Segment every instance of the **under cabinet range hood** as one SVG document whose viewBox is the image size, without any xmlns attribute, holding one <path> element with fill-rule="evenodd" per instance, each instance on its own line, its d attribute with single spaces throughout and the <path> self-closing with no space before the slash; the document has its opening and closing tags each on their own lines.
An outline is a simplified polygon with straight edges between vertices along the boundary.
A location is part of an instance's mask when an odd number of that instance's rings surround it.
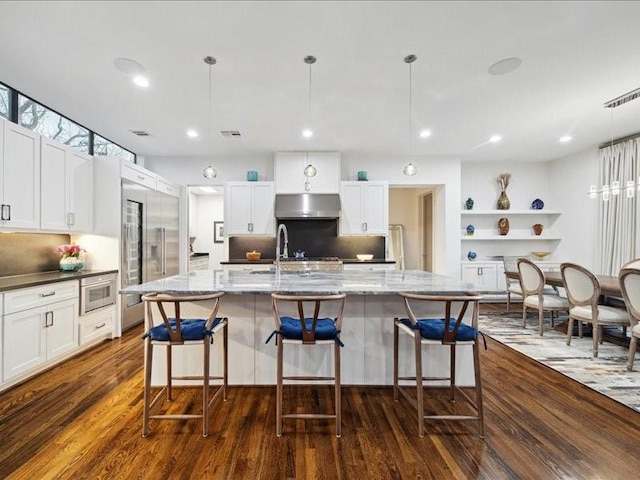
<svg viewBox="0 0 640 480">
<path fill-rule="evenodd" d="M 339 194 L 323 194 L 301 193 L 299 194 L 277 194 L 275 198 L 275 216 L 279 219 L 334 219 L 340 217 L 340 213 L 341 207 Z"/>
</svg>

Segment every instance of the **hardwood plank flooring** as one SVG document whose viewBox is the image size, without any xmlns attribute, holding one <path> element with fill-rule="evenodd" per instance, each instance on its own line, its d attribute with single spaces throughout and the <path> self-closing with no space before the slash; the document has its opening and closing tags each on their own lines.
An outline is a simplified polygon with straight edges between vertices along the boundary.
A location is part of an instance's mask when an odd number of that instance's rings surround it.
<svg viewBox="0 0 640 480">
<path fill-rule="evenodd" d="M 635 478 L 640 470 L 640 414 L 565 377 L 488 338 L 488 351 L 481 351 L 487 436 L 484 441 L 475 434 L 475 423 L 428 423 L 425 439 L 418 438 L 416 415 L 405 399 L 393 403 L 391 387 L 348 386 L 343 388 L 343 438 L 336 439 L 333 421 L 287 421 L 283 438 L 275 436 L 275 387 L 231 386 L 228 401 L 214 403 L 209 438 L 202 438 L 200 421 L 152 421 L 150 438 L 141 438 L 142 394 L 142 344 L 138 328 L 118 339 L 106 342 L 0 395 L 0 479 L 152 478 L 273 479 L 293 478 L 343 479 L 474 478 L 499 479 L 622 479 Z M 288 408 L 332 408 L 332 388 L 288 387 L 284 396 Z M 198 390 L 181 388 L 167 410 L 200 409 Z M 427 408 L 446 412 L 451 406 L 440 394 L 428 394 Z"/>
</svg>

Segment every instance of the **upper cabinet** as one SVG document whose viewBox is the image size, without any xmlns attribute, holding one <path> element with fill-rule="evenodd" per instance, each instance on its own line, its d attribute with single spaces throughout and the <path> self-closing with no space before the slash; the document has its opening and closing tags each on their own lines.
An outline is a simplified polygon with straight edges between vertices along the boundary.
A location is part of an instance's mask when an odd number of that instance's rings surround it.
<svg viewBox="0 0 640 480">
<path fill-rule="evenodd" d="M 345 181 L 340 183 L 341 212 L 340 225 L 340 235 L 388 235 L 388 211 L 389 207 L 388 192 L 388 181 Z"/>
<path fill-rule="evenodd" d="M 39 229 L 40 210 L 40 135 L 30 130 L 10 122 L 3 121 L 0 136 L 0 199 L 2 204 L 0 222 L 2 227 L 25 229 Z"/>
<path fill-rule="evenodd" d="M 41 169 L 43 181 L 41 191 L 41 216 L 40 229 L 45 230 L 91 233 L 93 225 L 93 162 L 91 157 L 56 141 L 42 137 L 41 142 Z"/>
<path fill-rule="evenodd" d="M 248 235 L 275 235 L 275 219 L 274 214 L 275 192 L 274 182 L 228 182 L 225 186 L 224 214 L 225 228 L 225 236 Z"/>
<path fill-rule="evenodd" d="M 339 152 L 276 152 L 274 162 L 275 193 L 340 193 L 341 159 Z M 306 177 L 304 173 L 305 169 L 309 164 L 316 168 L 316 176 Z"/>
</svg>

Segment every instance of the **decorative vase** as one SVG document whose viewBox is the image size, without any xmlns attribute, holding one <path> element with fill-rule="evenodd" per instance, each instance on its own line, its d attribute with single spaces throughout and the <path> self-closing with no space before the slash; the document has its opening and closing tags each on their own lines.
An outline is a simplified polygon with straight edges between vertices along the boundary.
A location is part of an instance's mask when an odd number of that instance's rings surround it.
<svg viewBox="0 0 640 480">
<path fill-rule="evenodd" d="M 541 235 L 541 234 L 543 230 L 543 225 L 541 224 L 534 224 L 532 227 L 533 230 L 535 235 L 537 236 Z"/>
<path fill-rule="evenodd" d="M 497 209 L 500 210 L 509 210 L 510 208 L 510 201 L 506 194 L 506 191 L 501 191 L 501 192 L 497 202 Z"/>
<path fill-rule="evenodd" d="M 472 198 L 470 197 L 466 200 L 465 205 L 466 210 L 472 210 L 474 205 L 474 202 Z"/>
<path fill-rule="evenodd" d="M 503 217 L 499 219 L 498 223 L 499 233 L 501 235 L 507 235 L 509 231 L 509 221 L 508 219 Z"/>
<path fill-rule="evenodd" d="M 473 236 L 475 229 L 476 228 L 472 225 L 468 225 L 466 228 L 466 232 L 468 236 Z"/>
<path fill-rule="evenodd" d="M 472 251 L 469 251 L 467 255 L 468 260 L 470 260 L 470 261 L 474 260 L 477 256 L 476 252 Z"/>
<path fill-rule="evenodd" d="M 531 208 L 536 210 L 540 210 L 544 208 L 544 203 L 541 199 L 537 198 L 536 199 L 532 201 Z"/>
<path fill-rule="evenodd" d="M 69 257 L 64 257 L 60 259 L 59 265 L 61 271 L 77 271 L 84 267 L 83 262 L 79 258 L 75 257 L 67 256 Z"/>
</svg>

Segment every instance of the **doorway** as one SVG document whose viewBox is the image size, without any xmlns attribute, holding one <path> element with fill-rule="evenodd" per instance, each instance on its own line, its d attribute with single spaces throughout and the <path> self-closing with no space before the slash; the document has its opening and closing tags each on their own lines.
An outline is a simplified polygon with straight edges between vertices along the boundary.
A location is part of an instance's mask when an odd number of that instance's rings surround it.
<svg viewBox="0 0 640 480">
<path fill-rule="evenodd" d="M 188 271 L 208 269 L 221 269 L 220 262 L 226 259 L 226 252 L 227 244 L 222 234 L 224 218 L 224 186 L 188 186 L 188 223 L 187 228 L 188 236 L 187 240 L 188 256 Z"/>
<path fill-rule="evenodd" d="M 422 195 L 422 259 L 422 270 L 426 271 L 433 272 L 433 195 L 432 191 Z"/>
</svg>

